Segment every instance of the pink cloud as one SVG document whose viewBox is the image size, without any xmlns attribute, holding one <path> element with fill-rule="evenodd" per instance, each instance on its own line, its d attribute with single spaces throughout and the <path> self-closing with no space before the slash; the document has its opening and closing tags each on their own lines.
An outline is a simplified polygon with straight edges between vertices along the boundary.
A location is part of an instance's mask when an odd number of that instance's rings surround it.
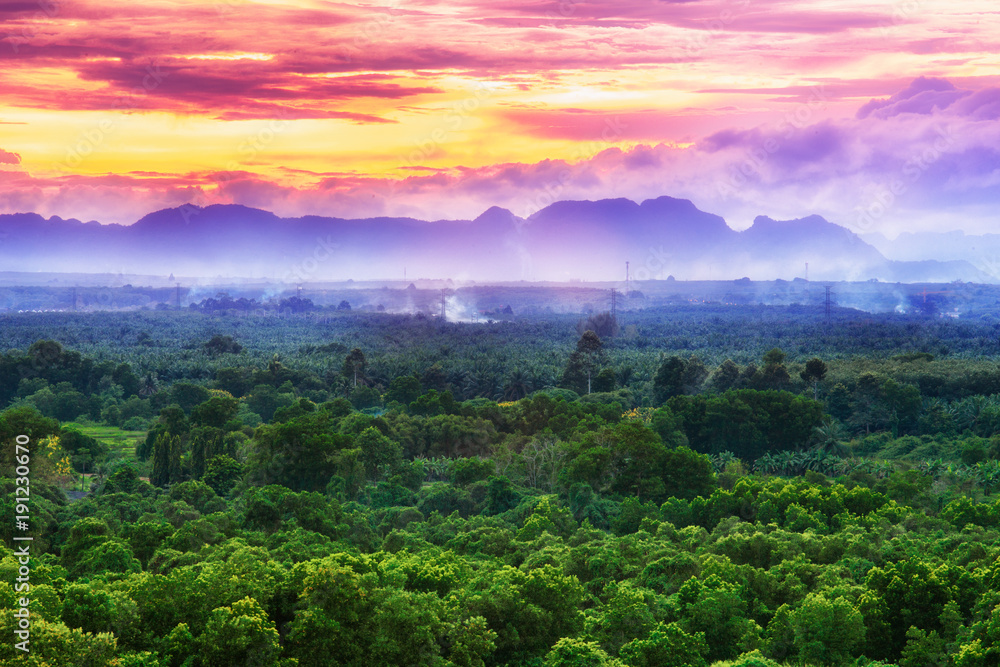
<svg viewBox="0 0 1000 667">
<path fill-rule="evenodd" d="M 721 213 L 738 229 L 760 214 L 787 220 L 815 212 L 858 231 L 898 231 L 922 226 L 943 229 L 948 224 L 972 230 L 992 229 L 994 205 L 1000 195 L 1000 129 L 994 121 L 1000 89 L 951 90 L 944 84 L 916 81 L 879 110 L 914 99 L 926 92 L 967 93 L 943 109 L 935 103 L 918 107 L 926 114 L 906 111 L 789 124 L 782 114 L 768 123 L 710 133 L 688 149 L 653 142 L 622 149 L 595 141 L 595 151 L 578 160 L 544 160 L 533 164 L 509 163 L 473 168 L 402 169 L 399 179 L 346 174 L 312 174 L 293 168 L 302 185 L 291 186 L 245 172 L 160 175 L 137 173 L 114 176 L 37 179 L 23 173 L 0 184 L 0 210 L 36 210 L 45 215 L 99 219 L 104 222 L 131 223 L 152 209 L 183 204 L 239 203 L 269 209 L 283 216 L 317 214 L 341 217 L 406 216 L 427 219 L 472 219 L 494 204 L 525 217 L 557 200 L 626 197 L 637 201 L 666 194 L 692 199 L 701 209 Z M 878 202 L 895 181 L 902 187 L 882 216 L 860 228 L 858 211 Z M 565 118 L 594 121 L 589 114 L 573 113 Z"/>
<path fill-rule="evenodd" d="M 7 104 L 69 109 L 109 109 L 147 79 L 150 64 L 168 76 L 131 108 L 182 113 L 213 113 L 223 119 L 263 118 L 277 114 L 297 118 L 346 118 L 359 122 L 384 122 L 384 115 L 351 108 L 351 100 L 367 98 L 394 100 L 442 92 L 434 72 L 453 70 L 474 76 L 528 76 L 517 84 L 528 90 L 541 78 L 556 80 L 568 71 L 612 70 L 619 67 L 660 66 L 717 58 L 721 51 L 759 60 L 762 52 L 778 67 L 796 60 L 794 70 L 816 68 L 833 58 L 848 62 L 858 57 L 854 50 L 823 41 L 801 53 L 773 48 L 773 33 L 806 34 L 849 40 L 851 31 L 874 29 L 892 21 L 890 16 L 873 12 L 810 10 L 798 2 L 743 3 L 720 0 L 680 2 L 513 1 L 488 4 L 470 1 L 454 3 L 424 2 L 410 8 L 354 6 L 344 3 L 315 8 L 255 4 L 252 12 L 238 11 L 224 2 L 196 6 L 151 2 L 109 10 L 105 3 L 86 1 L 59 4 L 51 16 L 38 17 L 38 6 L 12 2 L 0 16 L 0 59 L 6 63 L 2 77 Z M 18 71 L 41 66 L 60 66 L 87 82 L 104 84 L 103 89 L 81 91 L 33 86 L 31 76 L 17 78 Z M 183 60 L 186 55 L 254 50 L 272 56 L 268 61 Z M 367 76 L 303 81 L 302 74 L 372 72 L 397 75 L 405 70 L 411 78 L 407 83 Z M 664 28 L 685 30 L 685 38 L 665 40 Z"/>
<path fill-rule="evenodd" d="M 19 154 L 0 149 L 0 164 L 6 164 L 13 165 L 20 164 L 21 160 L 21 156 Z"/>
</svg>

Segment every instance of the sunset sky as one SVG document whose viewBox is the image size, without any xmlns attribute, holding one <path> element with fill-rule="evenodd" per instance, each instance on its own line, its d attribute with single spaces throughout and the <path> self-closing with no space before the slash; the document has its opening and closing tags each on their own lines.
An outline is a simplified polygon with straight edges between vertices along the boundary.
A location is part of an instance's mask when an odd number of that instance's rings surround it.
<svg viewBox="0 0 1000 667">
<path fill-rule="evenodd" d="M 317 214 L 350 217 L 409 215 L 429 219 L 474 217 L 495 203 L 525 217 L 555 199 L 685 197 L 743 229 L 759 214 L 786 219 L 817 213 L 858 232 L 948 229 L 992 231 L 1000 196 L 1000 12 L 994 0 L 905 0 L 898 2 L 762 0 L 434 2 L 154 2 L 0 2 L 0 212 L 27 211 L 126 225 L 157 209 L 183 204 L 240 203 L 287 215 Z"/>
</svg>

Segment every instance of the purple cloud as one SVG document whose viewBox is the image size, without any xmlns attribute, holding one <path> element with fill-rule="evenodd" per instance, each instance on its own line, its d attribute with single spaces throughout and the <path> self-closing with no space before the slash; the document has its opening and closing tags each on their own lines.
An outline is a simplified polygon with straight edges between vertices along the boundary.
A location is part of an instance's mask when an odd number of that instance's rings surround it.
<svg viewBox="0 0 1000 667">
<path fill-rule="evenodd" d="M 960 115 L 977 120 L 1000 120 L 1000 88 L 990 88 L 975 92 L 958 102 L 955 106 L 955 111 Z"/>
<path fill-rule="evenodd" d="M 884 119 L 906 113 L 930 115 L 936 111 L 946 109 L 959 100 L 971 94 L 971 92 L 956 89 L 950 82 L 942 79 L 920 77 L 912 82 L 908 88 L 884 100 L 871 100 L 857 111 L 857 118 L 862 119 L 872 116 L 876 118 Z"/>
</svg>

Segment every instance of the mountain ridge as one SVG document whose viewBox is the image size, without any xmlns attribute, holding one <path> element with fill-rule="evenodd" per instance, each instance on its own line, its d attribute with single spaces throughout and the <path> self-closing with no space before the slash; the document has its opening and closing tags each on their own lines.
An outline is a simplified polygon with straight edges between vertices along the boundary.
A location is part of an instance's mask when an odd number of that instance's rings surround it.
<svg viewBox="0 0 1000 667">
<path fill-rule="evenodd" d="M 990 281 L 990 277 L 966 261 L 894 261 L 853 232 L 815 214 L 787 221 L 759 215 L 748 229 L 734 231 L 721 216 L 701 210 L 691 200 L 662 196 L 638 202 L 623 198 L 556 201 L 523 219 L 504 207 L 493 206 L 471 220 L 437 220 L 384 216 L 356 219 L 314 215 L 284 218 L 270 211 L 236 204 L 186 205 L 151 212 L 130 225 L 111 225 L 25 213 L 0 215 L 0 265 L 6 270 L 38 270 L 56 265 L 70 271 L 126 273 L 142 272 L 263 277 L 300 282 L 308 279 L 385 278 L 409 270 L 411 275 L 486 280 L 611 280 L 624 277 L 624 262 L 630 261 L 635 279 L 734 279 L 746 276 L 758 280 L 802 278 L 806 263 L 814 280 L 879 280 L 895 282 Z"/>
</svg>

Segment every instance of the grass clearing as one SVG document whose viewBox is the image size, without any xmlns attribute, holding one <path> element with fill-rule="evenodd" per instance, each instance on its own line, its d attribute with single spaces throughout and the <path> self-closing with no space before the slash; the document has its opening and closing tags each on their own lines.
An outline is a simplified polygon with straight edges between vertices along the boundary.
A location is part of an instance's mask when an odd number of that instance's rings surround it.
<svg viewBox="0 0 1000 667">
<path fill-rule="evenodd" d="M 134 461 L 136 457 L 136 447 L 146 436 L 146 431 L 128 431 L 113 426 L 80 424 L 72 422 L 62 424 L 64 428 L 72 428 L 105 444 L 110 448 L 112 458 L 122 457 Z"/>
</svg>

